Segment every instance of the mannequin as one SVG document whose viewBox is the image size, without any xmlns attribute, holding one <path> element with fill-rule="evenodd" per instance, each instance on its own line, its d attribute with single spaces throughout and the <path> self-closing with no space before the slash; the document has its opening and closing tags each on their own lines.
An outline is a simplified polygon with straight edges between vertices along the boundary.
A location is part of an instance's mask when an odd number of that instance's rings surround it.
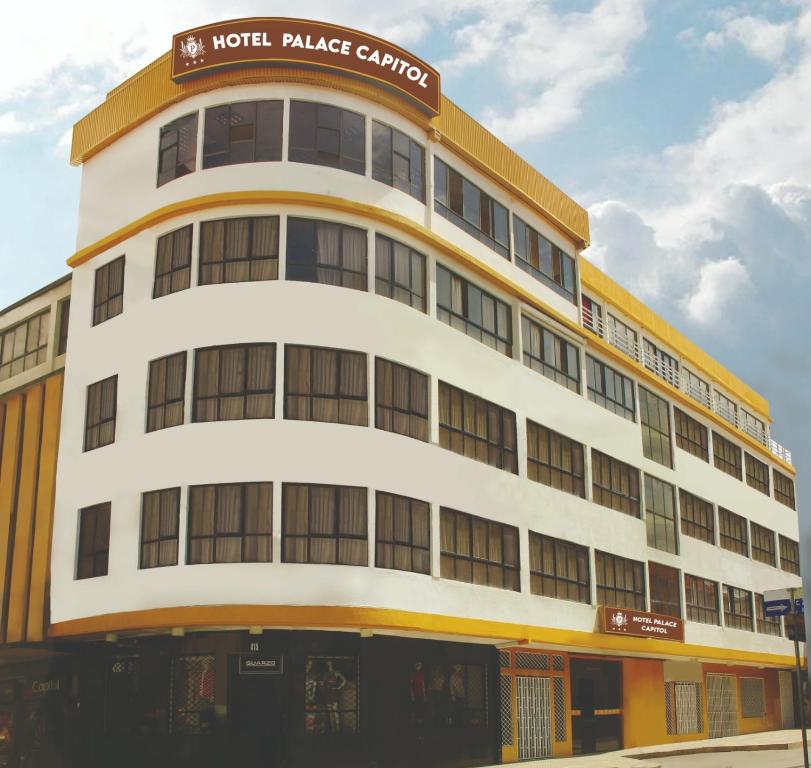
<svg viewBox="0 0 811 768">
<path fill-rule="evenodd" d="M 423 665 L 421 661 L 416 661 L 413 665 L 410 675 L 409 688 L 410 696 L 412 704 L 412 721 L 418 724 L 422 724 L 425 716 L 426 702 L 426 692 L 425 675 L 423 669 Z"/>
<path fill-rule="evenodd" d="M 462 721 L 465 704 L 465 673 L 462 665 L 457 663 L 452 665 L 450 677 L 449 693 L 450 693 L 452 716 L 454 725 L 459 726 L 463 725 Z"/>
<path fill-rule="evenodd" d="M 334 732 L 340 731 L 339 694 L 342 689 L 347 685 L 347 680 L 341 672 L 335 669 L 332 661 L 326 661 L 325 672 L 322 682 L 325 693 L 326 706 L 329 717 L 330 729 Z"/>
</svg>

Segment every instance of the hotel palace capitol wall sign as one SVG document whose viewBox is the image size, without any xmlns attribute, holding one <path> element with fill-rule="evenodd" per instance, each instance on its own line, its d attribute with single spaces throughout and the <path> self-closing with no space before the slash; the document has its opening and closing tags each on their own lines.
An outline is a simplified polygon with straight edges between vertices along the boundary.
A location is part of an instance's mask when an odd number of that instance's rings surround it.
<svg viewBox="0 0 811 768">
<path fill-rule="evenodd" d="M 684 642 L 684 621 L 676 617 L 607 606 L 601 606 L 602 631 L 609 634 L 619 634 L 673 641 Z"/>
<path fill-rule="evenodd" d="M 174 35 L 172 47 L 172 78 L 176 81 L 219 68 L 263 64 L 301 64 L 345 71 L 376 81 L 404 93 L 433 115 L 440 114 L 440 77 L 437 71 L 424 62 L 389 42 L 354 30 L 318 22 L 284 18 L 250 18 L 224 22 L 191 29 Z"/>
</svg>

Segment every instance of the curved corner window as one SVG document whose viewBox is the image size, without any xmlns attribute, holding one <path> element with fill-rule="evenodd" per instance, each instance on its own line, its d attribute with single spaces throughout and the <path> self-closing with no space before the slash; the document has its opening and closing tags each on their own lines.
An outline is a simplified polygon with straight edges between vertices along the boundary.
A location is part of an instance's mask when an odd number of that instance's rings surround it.
<svg viewBox="0 0 811 768">
<path fill-rule="evenodd" d="M 544 237 L 518 217 L 513 216 L 514 244 L 517 265 L 569 301 L 576 303 L 576 269 L 574 259 L 557 246 Z"/>
<path fill-rule="evenodd" d="M 329 105 L 293 100 L 290 106 L 289 150 L 288 159 L 292 161 L 338 168 L 360 174 L 365 174 L 365 119 L 363 115 Z"/>
<path fill-rule="evenodd" d="M 198 115 L 196 111 L 195 113 L 181 117 L 164 126 L 160 130 L 157 186 L 161 186 L 170 181 L 196 171 L 196 155 Z"/>
<path fill-rule="evenodd" d="M 282 134 L 283 100 L 262 100 L 222 105 L 206 109 L 205 116 L 202 165 L 204 169 L 233 164 L 272 161 L 280 161 L 282 157 Z"/>
<path fill-rule="evenodd" d="M 374 179 L 405 192 L 421 202 L 425 202 L 425 179 L 424 175 L 425 159 L 425 151 L 422 146 L 400 131 L 373 120 L 372 127 L 372 174 Z"/>
</svg>

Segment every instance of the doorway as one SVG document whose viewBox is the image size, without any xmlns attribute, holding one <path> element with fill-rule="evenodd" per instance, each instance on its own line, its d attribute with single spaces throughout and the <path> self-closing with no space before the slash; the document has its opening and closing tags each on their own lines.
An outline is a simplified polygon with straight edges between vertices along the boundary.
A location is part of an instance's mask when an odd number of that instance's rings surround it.
<svg viewBox="0 0 811 768">
<path fill-rule="evenodd" d="M 282 676 L 275 674 L 240 674 L 240 656 L 232 656 L 229 664 L 228 726 L 229 750 L 234 764 L 244 768 L 275 768 L 281 764 L 284 753 L 284 714 L 282 706 L 281 689 Z"/>
<path fill-rule="evenodd" d="M 593 659 L 571 659 L 570 666 L 571 682 L 573 754 L 587 754 L 622 749 L 622 662 Z"/>
<path fill-rule="evenodd" d="M 551 733 L 552 729 L 550 691 L 550 679 L 540 677 L 516 676 L 517 694 L 518 756 L 520 760 L 537 759 L 551 757 Z"/>
</svg>

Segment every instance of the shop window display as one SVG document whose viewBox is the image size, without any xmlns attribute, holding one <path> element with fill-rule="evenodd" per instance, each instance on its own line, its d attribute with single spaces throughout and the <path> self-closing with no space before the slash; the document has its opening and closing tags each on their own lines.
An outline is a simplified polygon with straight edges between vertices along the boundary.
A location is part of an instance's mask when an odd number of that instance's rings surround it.
<svg viewBox="0 0 811 768">
<path fill-rule="evenodd" d="M 212 729 L 214 723 L 215 659 L 213 655 L 197 655 L 174 658 L 171 695 L 172 733 L 193 734 L 206 733 Z"/>
<path fill-rule="evenodd" d="M 305 661 L 305 732 L 309 734 L 344 733 L 356 733 L 359 729 L 358 662 L 357 658 L 352 656 L 309 656 Z"/>
</svg>

